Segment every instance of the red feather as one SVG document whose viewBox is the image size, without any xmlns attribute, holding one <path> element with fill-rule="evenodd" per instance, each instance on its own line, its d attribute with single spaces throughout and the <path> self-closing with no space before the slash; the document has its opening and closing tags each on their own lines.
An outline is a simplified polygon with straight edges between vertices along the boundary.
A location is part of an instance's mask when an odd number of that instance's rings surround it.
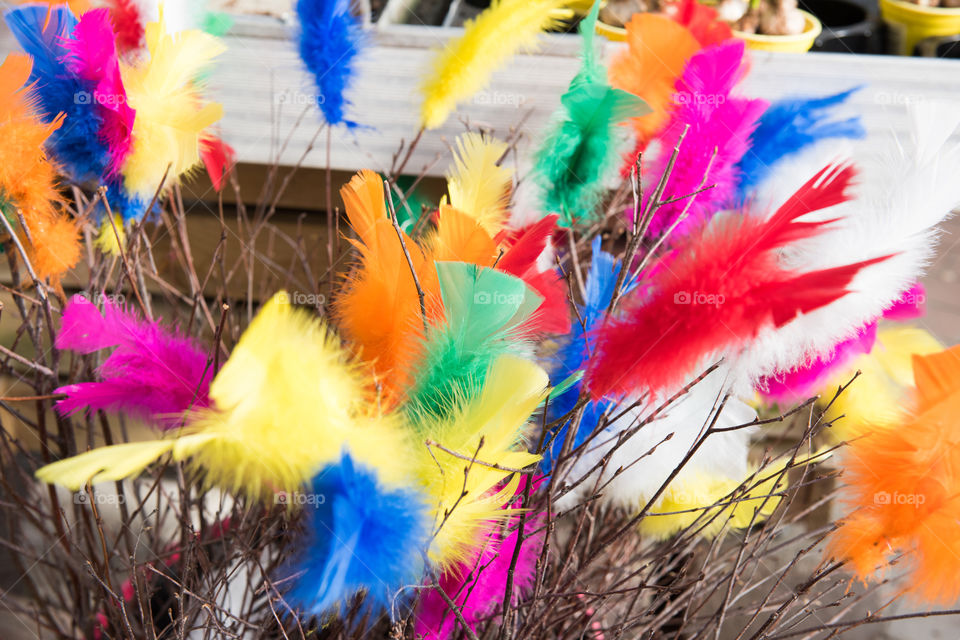
<svg viewBox="0 0 960 640">
<path fill-rule="evenodd" d="M 236 161 L 234 149 L 219 138 L 211 135 L 204 135 L 200 141 L 200 156 L 208 173 L 215 190 L 219 192 L 222 188 L 224 179 Z"/>
<path fill-rule="evenodd" d="M 143 18 L 137 5 L 134 0 L 112 0 L 109 4 L 110 11 L 116 37 L 117 46 L 121 53 L 126 53 L 139 50 L 144 44 L 145 31 Z"/>
<path fill-rule="evenodd" d="M 819 234 L 831 220 L 803 222 L 797 217 L 847 200 L 847 188 L 855 174 L 853 167 L 830 167 L 815 175 L 768 220 L 746 215 L 733 215 L 714 219 L 683 239 L 670 254 L 662 258 L 648 286 L 627 298 L 623 314 L 597 329 L 595 357 L 587 371 L 588 384 L 595 399 L 611 393 L 648 392 L 656 395 L 676 388 L 709 357 L 716 357 L 744 345 L 766 326 L 780 327 L 797 316 L 826 305 L 847 293 L 846 287 L 861 268 L 885 258 L 806 273 L 788 271 L 780 265 L 778 252 L 788 244 Z"/>
<path fill-rule="evenodd" d="M 522 328 L 533 334 L 551 333 L 566 334 L 570 329 L 570 313 L 565 285 L 555 270 L 539 271 L 537 260 L 546 248 L 549 240 L 556 230 L 557 215 L 549 215 L 515 234 L 515 238 L 496 265 L 497 269 L 521 278 L 542 297 L 543 301 L 532 318 Z M 502 232 L 497 239 L 502 243 L 506 243 L 510 240 Z"/>
</svg>

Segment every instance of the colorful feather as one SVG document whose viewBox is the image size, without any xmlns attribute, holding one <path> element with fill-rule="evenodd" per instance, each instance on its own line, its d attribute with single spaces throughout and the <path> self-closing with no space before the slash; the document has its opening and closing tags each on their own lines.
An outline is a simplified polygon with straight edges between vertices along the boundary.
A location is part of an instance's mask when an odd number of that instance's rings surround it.
<svg viewBox="0 0 960 640">
<path fill-rule="evenodd" d="M 779 328 L 799 316 L 831 303 L 847 293 L 855 275 L 863 268 L 888 258 L 884 256 L 820 270 L 793 270 L 780 265 L 780 252 L 805 239 L 824 233 L 826 221 L 800 221 L 800 216 L 844 202 L 855 171 L 850 167 L 828 167 L 815 176 L 767 221 L 735 214 L 713 220 L 679 242 L 675 252 L 666 256 L 651 278 L 649 292 L 645 296 L 632 295 L 624 302 L 622 315 L 597 330 L 595 352 L 586 377 L 592 395 L 596 400 L 610 393 L 651 393 L 655 396 L 675 390 L 699 367 L 706 367 L 723 354 L 733 355 L 744 348 L 764 328 Z"/>
<path fill-rule="evenodd" d="M 732 92 L 744 73 L 744 42 L 736 40 L 702 50 L 691 57 L 676 87 L 675 106 L 668 123 L 659 137 L 661 148 L 652 166 L 652 175 L 658 179 L 667 168 L 672 153 L 683 131 L 687 133 L 666 187 L 664 197 L 678 199 L 659 208 L 653 218 L 649 230 L 650 235 L 661 235 L 674 224 L 689 205 L 687 219 L 678 223 L 676 234 L 681 235 L 726 206 L 735 194 L 739 178 L 738 164 L 749 148 L 751 135 L 768 104 L 762 100 L 737 97 Z M 702 184 L 712 188 L 689 199 L 683 197 L 695 193 Z"/>
<path fill-rule="evenodd" d="M 200 141 L 200 156 L 213 186 L 216 191 L 221 191 L 226 177 L 236 163 L 236 155 L 234 149 L 220 138 L 210 134 L 202 134 Z"/>
<path fill-rule="evenodd" d="M 342 349 L 339 341 L 318 318 L 289 304 L 289 297 L 281 291 L 262 308 L 210 385 L 210 408 L 192 411 L 179 435 L 164 440 L 118 445 L 130 456 L 118 456 L 116 447 L 104 447 L 42 467 L 36 474 L 39 479 L 76 490 L 86 483 L 120 479 L 139 472 L 168 451 L 176 461 L 189 460 L 190 466 L 202 475 L 205 484 L 263 500 L 279 491 L 291 493 L 300 490 L 320 468 L 336 461 L 347 446 L 357 463 L 377 469 L 384 483 L 397 483 L 409 473 L 407 440 L 393 419 L 378 414 L 368 392 L 373 383 Z"/>
<path fill-rule="evenodd" d="M 114 35 L 108 9 L 97 9 L 85 13 L 80 19 L 66 45 L 66 63 L 69 70 L 93 89 L 84 96 L 92 101 L 102 123 L 99 133 L 100 139 L 108 149 L 110 160 L 104 171 L 105 176 L 118 173 L 131 149 L 135 112 L 128 104 L 127 96 L 122 82 Z"/>
<path fill-rule="evenodd" d="M 403 246 L 387 216 L 383 180 L 372 171 L 361 171 L 341 191 L 347 216 L 358 238 L 352 242 L 359 252 L 359 263 L 347 278 L 345 289 L 333 305 L 339 328 L 353 344 L 360 358 L 370 365 L 382 389 L 387 402 L 398 402 L 412 381 L 404 365 L 417 357 L 425 327 L 437 321 L 442 311 L 435 269 L 421 249 L 410 237 L 403 233 Z M 426 319 L 422 315 L 416 284 L 404 251 L 405 245 L 421 288 L 425 294 Z"/>
<path fill-rule="evenodd" d="M 415 382 L 409 392 L 405 410 L 415 422 L 448 418 L 462 406 L 472 401 L 484 386 L 488 370 L 499 355 L 526 350 L 516 339 L 516 331 L 540 304 L 540 298 L 519 279 L 495 270 L 461 262 L 437 262 L 436 267 L 446 321 L 428 331 L 421 358 L 413 364 L 412 372 Z"/>
<path fill-rule="evenodd" d="M 73 297 L 63 312 L 62 326 L 56 340 L 57 349 L 69 349 L 85 353 L 112 347 L 116 347 L 97 369 L 98 382 L 85 382 L 61 387 L 55 391 L 67 395 L 55 405 L 61 414 L 70 414 L 83 410 L 121 411 L 142 419 L 147 419 L 164 428 L 174 428 L 182 425 L 184 414 L 192 409 L 208 406 L 209 385 L 214 373 L 207 354 L 191 339 L 154 321 L 143 321 L 131 312 L 122 310 L 107 299 L 102 314 L 85 296 L 79 295 Z"/>
<path fill-rule="evenodd" d="M 31 61 L 27 56 L 9 54 L 0 67 L 0 179 L 0 215 L 5 215 L 12 220 L 18 220 L 17 211 L 22 215 L 26 228 L 22 230 L 21 240 L 27 250 L 27 255 L 34 270 L 40 278 L 59 278 L 80 260 L 79 228 L 76 222 L 57 208 L 62 199 L 56 188 L 57 168 L 48 160 L 44 151 L 45 142 L 62 125 L 62 116 L 47 124 L 36 113 L 36 101 L 32 88 L 24 86 L 31 74 Z"/>
<path fill-rule="evenodd" d="M 306 492 L 296 501 L 305 503 L 306 531 L 297 542 L 293 559 L 282 572 L 280 583 L 286 587 L 284 598 L 288 604 L 308 614 L 321 615 L 335 612 L 335 604 L 345 610 L 349 597 L 360 591 L 366 595 L 365 606 L 391 609 L 399 588 L 418 582 L 424 571 L 424 554 L 429 542 L 430 524 L 425 498 L 417 491 L 407 487 L 384 484 L 373 469 L 355 462 L 349 453 L 345 452 L 340 459 L 317 473 Z"/>
<path fill-rule="evenodd" d="M 447 180 L 450 203 L 453 207 L 473 217 L 491 237 L 500 232 L 506 220 L 512 181 L 512 171 L 499 165 L 508 148 L 506 144 L 496 139 L 479 133 L 468 132 L 457 139 L 457 153 L 454 158 L 454 168 Z"/>
<path fill-rule="evenodd" d="M 520 542 L 519 516 L 514 516 L 494 527 L 485 535 L 478 554 L 471 561 L 443 572 L 436 586 L 421 597 L 417 611 L 414 633 L 425 640 L 443 640 L 454 638 L 459 625 L 447 602 L 435 589 L 442 589 L 460 611 L 460 615 L 473 632 L 478 632 L 478 625 L 497 611 L 502 606 L 507 588 L 508 576 L 512 577 L 513 594 L 510 601 L 516 604 L 533 585 L 536 573 L 536 566 L 543 544 L 543 513 L 527 517 L 524 527 L 524 537 Z M 518 485 L 515 497 L 522 497 L 526 483 L 526 479 Z M 514 507 L 512 501 L 504 507 Z"/>
<path fill-rule="evenodd" d="M 137 112 L 134 123 L 132 148 L 123 166 L 124 187 L 135 197 L 150 201 L 161 184 L 170 185 L 200 161 L 199 149 L 202 131 L 222 117 L 222 105 L 204 102 L 194 81 L 225 48 L 219 40 L 200 31 L 192 30 L 169 34 L 162 19 L 146 26 L 146 40 L 150 59 L 140 65 L 122 67 L 123 83 L 127 90 L 130 106 Z"/>
<path fill-rule="evenodd" d="M 110 154 L 100 135 L 103 126 L 102 115 L 91 94 L 92 86 L 70 70 L 68 64 L 70 53 L 68 42 L 77 25 L 77 20 L 66 6 L 29 5 L 10 9 L 4 14 L 7 24 L 22 47 L 34 60 L 30 81 L 35 87 L 39 110 L 46 121 L 53 123 L 62 113 L 66 124 L 54 131 L 48 142 L 48 149 L 68 178 L 76 182 L 100 178 L 110 161 Z"/>
<path fill-rule="evenodd" d="M 522 469 L 536 462 L 540 456 L 527 452 L 522 445 L 524 427 L 531 414 L 546 396 L 547 374 L 534 363 L 509 355 L 502 355 L 492 364 L 480 393 L 450 418 L 426 422 L 417 429 L 421 440 L 416 459 L 417 474 L 433 509 L 433 537 L 429 552 L 429 558 L 443 570 L 473 558 L 473 550 L 482 542 L 482 528 L 492 522 L 501 522 L 512 514 L 501 507 L 514 496 L 520 478 L 510 469 Z"/>
<path fill-rule="evenodd" d="M 109 0 L 108 5 L 116 34 L 116 44 L 119 51 L 123 54 L 139 51 L 144 44 L 145 35 L 144 20 L 140 8 L 135 0 Z"/>
<path fill-rule="evenodd" d="M 519 51 L 531 49 L 535 44 L 539 34 L 556 26 L 558 22 L 553 12 L 568 5 L 570 0 L 493 0 L 488 8 L 476 18 L 466 23 L 463 35 L 445 43 L 444 48 L 436 53 L 431 74 L 427 77 L 422 87 L 424 98 L 421 115 L 422 126 L 427 129 L 439 128 L 456 108 L 457 104 L 484 88 L 488 83 L 493 72 Z"/>
<path fill-rule="evenodd" d="M 913 357 L 916 386 L 915 402 L 909 416 L 898 425 L 877 430 L 848 444 L 844 476 L 848 513 L 829 541 L 828 553 L 836 558 L 849 561 L 859 578 L 867 580 L 896 554 L 905 554 L 899 564 L 907 566 L 906 589 L 919 599 L 946 605 L 955 601 L 960 594 L 956 576 L 960 568 L 960 539 L 955 534 L 957 521 L 960 517 L 960 434 L 956 418 L 960 405 L 960 346 L 933 355 Z"/>
<path fill-rule="evenodd" d="M 869 185 L 858 198 L 812 217 L 829 216 L 838 220 L 824 232 L 797 242 L 783 256 L 784 268 L 810 270 L 829 269 L 852 262 L 876 261 L 860 271 L 847 288 L 851 292 L 828 305 L 777 328 L 765 328 L 742 358 L 742 367 L 751 384 L 760 376 L 788 371 L 831 350 L 836 343 L 850 337 L 861 326 L 876 319 L 896 303 L 919 279 L 932 257 L 938 234 L 938 226 L 960 203 L 960 184 L 948 177 L 960 174 L 960 144 L 948 140 L 960 120 L 960 110 L 948 104 L 922 103 L 911 107 L 911 128 L 909 136 L 891 140 L 881 163 L 868 163 L 862 184 Z"/>
<path fill-rule="evenodd" d="M 346 110 L 352 105 L 345 94 L 354 81 L 358 56 L 365 46 L 366 40 L 360 21 L 350 13 L 350 0 L 298 0 L 296 6 L 300 27 L 298 43 L 300 57 L 307 69 L 313 76 L 317 91 L 316 104 L 330 126 L 343 124 L 349 128 L 357 127 L 357 123 L 347 118 Z"/>
<path fill-rule="evenodd" d="M 637 136 L 637 150 L 643 150 L 649 141 L 666 125 L 669 119 L 675 85 L 690 57 L 700 49 L 701 45 L 686 28 L 665 16 L 653 13 L 636 13 L 625 26 L 627 47 L 619 52 L 609 66 L 610 85 L 641 97 L 651 110 L 648 114 L 630 119 Z"/>
<path fill-rule="evenodd" d="M 670 3 L 665 11 L 671 18 L 688 29 L 703 48 L 718 44 L 733 38 L 733 34 L 729 25 L 720 18 L 716 9 L 697 0 L 682 0 L 678 2 Z"/>
<path fill-rule="evenodd" d="M 604 190 L 604 181 L 619 160 L 619 126 L 630 118 L 645 115 L 650 110 L 641 99 L 625 91 L 611 87 L 607 80 L 607 72 L 597 58 L 594 42 L 594 32 L 600 2 L 596 2 L 589 15 L 581 22 L 580 31 L 583 42 L 582 67 L 561 99 L 561 106 L 545 139 L 536 153 L 534 170 L 543 192 L 543 211 L 560 215 L 561 225 L 567 227 L 594 219 Z"/>
<path fill-rule="evenodd" d="M 744 202 L 754 188 L 768 177 L 772 168 L 783 158 L 799 152 L 821 141 L 841 138 L 852 139 L 862 139 L 866 134 L 858 115 L 842 119 L 832 119 L 834 110 L 845 103 L 857 88 L 839 93 L 815 98 L 786 98 L 772 103 L 762 115 L 752 135 L 750 148 L 740 159 L 738 166 L 739 183 L 737 187 L 737 198 L 739 202 Z"/>
</svg>

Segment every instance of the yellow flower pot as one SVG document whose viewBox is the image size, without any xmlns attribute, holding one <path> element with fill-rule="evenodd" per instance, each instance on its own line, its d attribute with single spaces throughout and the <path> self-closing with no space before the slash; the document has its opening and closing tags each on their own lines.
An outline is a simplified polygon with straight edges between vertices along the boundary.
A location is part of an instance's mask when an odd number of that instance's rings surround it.
<svg viewBox="0 0 960 640">
<path fill-rule="evenodd" d="M 899 0 L 879 0 L 881 16 L 890 29 L 890 52 L 902 55 L 912 55 L 918 42 L 929 37 L 946 36 L 960 33 L 960 8 L 937 8 L 925 7 Z"/>
<path fill-rule="evenodd" d="M 747 47 L 754 50 L 782 52 L 801 53 L 809 51 L 822 30 L 822 25 L 816 17 L 806 11 L 801 11 L 805 19 L 805 27 L 802 33 L 794 35 L 770 35 L 754 34 L 733 30 L 734 36 L 745 41 Z"/>
</svg>

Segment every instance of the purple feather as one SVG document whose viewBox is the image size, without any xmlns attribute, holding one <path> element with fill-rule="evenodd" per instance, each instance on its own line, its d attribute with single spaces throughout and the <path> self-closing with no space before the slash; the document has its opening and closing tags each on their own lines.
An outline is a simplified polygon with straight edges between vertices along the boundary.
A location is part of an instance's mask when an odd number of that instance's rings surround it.
<svg viewBox="0 0 960 640">
<path fill-rule="evenodd" d="M 480 623 L 496 614 L 503 603 L 510 568 L 514 566 L 514 576 L 512 602 L 517 603 L 522 595 L 532 587 L 536 574 L 536 563 L 542 549 L 544 539 L 542 514 L 527 518 L 516 564 L 512 563 L 517 544 L 520 518 L 514 515 L 505 524 L 492 526 L 474 560 L 448 570 L 440 576 L 439 586 L 458 607 L 464 620 L 475 633 Z M 456 637 L 461 625 L 440 594 L 434 589 L 428 589 L 421 598 L 417 612 L 414 634 L 427 640 L 443 640 Z M 518 499 L 523 494 L 526 479 L 519 484 L 516 495 Z M 534 488 L 542 481 L 542 477 L 534 481 Z M 509 504 L 504 508 L 516 508 L 517 504 Z"/>
<path fill-rule="evenodd" d="M 90 411 L 103 410 L 124 412 L 153 422 L 162 428 L 173 428 L 180 425 L 182 414 L 189 409 L 208 406 L 209 385 L 214 373 L 205 354 L 193 340 L 154 321 L 145 321 L 107 301 L 102 314 L 92 302 L 79 294 L 73 297 L 64 312 L 62 326 L 55 342 L 57 348 L 87 353 L 111 347 L 117 347 L 97 369 L 98 382 L 88 382 L 60 387 L 56 392 L 68 395 L 56 405 L 60 414 L 72 414 L 85 409 Z"/>
<path fill-rule="evenodd" d="M 683 234 L 686 229 L 701 222 L 725 206 L 736 192 L 738 181 L 738 164 L 749 147 L 751 136 L 768 104 L 765 100 L 740 98 L 730 95 L 744 73 L 744 42 L 734 40 L 704 49 L 691 58 L 677 83 L 671 120 L 659 138 L 661 146 L 658 157 L 653 164 L 653 172 L 657 179 L 663 174 L 680 135 L 689 126 L 664 194 L 664 199 L 678 198 L 696 192 L 706 174 L 705 186 L 715 185 L 711 189 L 696 196 L 689 208 L 687 218 L 677 225 L 676 234 Z M 683 199 L 660 207 L 649 228 L 652 235 L 658 235 L 666 231 L 679 217 L 690 199 Z"/>
</svg>

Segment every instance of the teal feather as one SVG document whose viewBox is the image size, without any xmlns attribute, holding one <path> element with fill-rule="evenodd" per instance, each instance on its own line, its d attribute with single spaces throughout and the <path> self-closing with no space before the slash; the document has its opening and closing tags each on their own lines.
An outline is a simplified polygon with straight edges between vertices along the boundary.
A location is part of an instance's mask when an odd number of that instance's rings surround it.
<svg viewBox="0 0 960 640">
<path fill-rule="evenodd" d="M 543 192 L 543 212 L 560 214 L 560 225 L 568 227 L 576 223 L 595 219 L 604 189 L 604 178 L 617 171 L 621 157 L 618 126 L 631 118 L 649 113 L 650 109 L 639 97 L 622 90 L 611 87 L 608 81 L 606 68 L 599 62 L 594 42 L 594 34 L 599 8 L 599 1 L 579 26 L 583 41 L 582 67 L 561 99 L 561 106 L 554 118 L 554 124 L 536 154 L 534 170 Z"/>
<path fill-rule="evenodd" d="M 416 382 L 405 404 L 405 410 L 413 422 L 449 417 L 464 403 L 472 399 L 482 389 L 487 372 L 497 356 L 518 351 L 523 341 L 516 329 L 530 317 L 542 302 L 542 298 L 518 278 L 496 270 L 459 262 L 437 262 L 436 266 L 445 313 L 445 323 L 431 328 L 426 338 L 422 356 L 416 366 Z"/>
</svg>

